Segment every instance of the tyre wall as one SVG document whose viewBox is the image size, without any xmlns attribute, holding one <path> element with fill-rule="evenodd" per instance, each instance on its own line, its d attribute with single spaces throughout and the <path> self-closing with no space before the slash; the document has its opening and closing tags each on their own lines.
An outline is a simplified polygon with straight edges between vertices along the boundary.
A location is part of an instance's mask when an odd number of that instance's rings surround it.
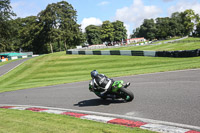
<svg viewBox="0 0 200 133">
<path fill-rule="evenodd" d="M 66 54 L 85 55 L 117 55 L 134 56 L 142 56 L 159 57 L 195 57 L 200 56 L 200 49 L 195 49 L 197 50 L 189 50 L 173 51 L 142 51 L 126 50 L 113 50 L 97 51 L 87 51 L 79 50 L 81 51 L 77 50 L 68 50 L 67 49 Z"/>
</svg>

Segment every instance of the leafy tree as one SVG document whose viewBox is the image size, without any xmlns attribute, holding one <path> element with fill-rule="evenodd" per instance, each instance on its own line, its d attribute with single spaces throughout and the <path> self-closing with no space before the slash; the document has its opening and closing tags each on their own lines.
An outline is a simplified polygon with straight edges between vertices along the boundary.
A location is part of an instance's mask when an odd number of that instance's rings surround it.
<svg viewBox="0 0 200 133">
<path fill-rule="evenodd" d="M 55 51 L 60 51 L 68 48 L 69 47 L 73 47 L 79 45 L 83 42 L 85 38 L 82 32 L 81 33 L 80 25 L 76 23 L 76 16 L 77 18 L 76 12 L 73 8 L 71 4 L 67 3 L 66 1 L 62 1 L 57 3 L 53 3 L 48 5 L 45 10 L 41 11 L 37 16 L 29 16 L 25 18 L 18 18 L 14 20 L 11 19 L 14 14 L 11 10 L 10 1 L 8 0 L 1 0 L 0 3 L 0 51 L 19 50 L 21 48 L 25 51 L 32 51 L 35 53 L 47 53 Z"/>
<path fill-rule="evenodd" d="M 140 26 L 139 30 L 139 34 L 136 36 L 141 37 L 143 37 L 147 39 L 151 40 L 155 39 L 157 29 L 156 28 L 156 24 L 155 24 L 153 19 L 144 19 L 144 21 L 142 25 Z"/>
<path fill-rule="evenodd" d="M 179 12 L 176 12 L 172 13 L 170 20 L 170 25 L 169 23 L 170 27 L 170 36 L 183 36 L 184 35 L 184 31 L 185 29 L 183 23 L 182 25 L 183 19 L 184 18 L 182 18 L 180 13 Z"/>
<path fill-rule="evenodd" d="M 101 33 L 102 41 L 105 42 L 113 42 L 114 40 L 114 28 L 113 24 L 109 21 L 104 21 L 102 25 Z"/>
<path fill-rule="evenodd" d="M 144 37 L 151 40 L 152 39 L 156 38 L 159 39 L 166 39 L 167 37 L 182 36 L 187 35 L 191 35 L 191 34 L 193 31 L 195 36 L 196 35 L 198 34 L 200 19 L 199 15 L 194 12 L 193 10 L 189 9 L 190 10 L 186 10 L 183 12 L 176 12 L 172 13 L 171 17 L 160 18 L 156 18 L 155 20 L 156 22 L 155 24 L 153 19 L 145 19 L 142 25 L 134 30 L 133 31 L 132 37 Z M 194 30 L 196 26 L 196 30 L 194 32 Z"/>
<path fill-rule="evenodd" d="M 200 21 L 196 26 L 196 28 L 195 33 L 194 33 L 196 37 L 200 37 Z"/>
<path fill-rule="evenodd" d="M 95 44 L 101 44 L 102 43 L 101 38 L 101 27 L 100 26 L 90 25 L 85 28 L 86 32 L 87 41 L 90 45 Z"/>
<path fill-rule="evenodd" d="M 20 47 L 20 44 L 23 44 L 21 42 L 21 38 L 19 37 L 19 33 L 22 28 L 22 19 L 21 18 L 17 18 L 17 19 L 9 21 L 10 25 L 11 27 L 12 25 L 12 29 L 11 38 L 10 39 L 13 45 L 13 49 L 16 51 L 18 51 Z"/>
<path fill-rule="evenodd" d="M 73 8 L 72 5 L 64 1 L 57 3 L 58 7 L 60 10 L 61 14 L 60 14 L 62 18 L 60 22 L 60 27 L 62 34 L 61 39 L 64 43 L 65 49 L 67 49 L 67 46 L 72 47 L 78 45 L 79 45 L 85 41 L 84 35 L 83 34 L 80 28 L 80 26 L 81 25 L 77 24 L 77 17 L 76 12 Z"/>
<path fill-rule="evenodd" d="M 37 53 L 46 53 L 47 51 L 43 49 L 47 49 L 46 48 L 43 44 L 43 41 L 44 35 L 41 34 L 42 28 L 42 23 L 40 23 L 37 17 L 38 16 L 31 16 L 21 19 L 21 24 L 19 30 L 19 39 L 21 40 L 20 43 L 19 47 L 26 51 L 33 51 Z M 40 38 L 41 36 L 42 38 Z"/>
<path fill-rule="evenodd" d="M 170 27 L 169 22 L 170 24 L 170 18 L 166 17 L 167 18 L 157 18 L 156 21 L 156 25 L 157 29 L 156 36 L 157 39 L 165 39 L 170 35 L 168 34 L 172 31 L 170 31 Z"/>
<path fill-rule="evenodd" d="M 185 35 L 190 35 L 194 28 L 195 24 L 196 21 L 197 23 L 198 19 L 199 19 L 197 14 L 195 14 L 195 13 L 192 9 L 189 9 L 185 10 L 186 11 L 180 13 L 182 20 L 183 26 L 185 27 L 184 34 Z"/>
<path fill-rule="evenodd" d="M 89 44 L 98 44 L 104 42 L 114 42 L 112 41 L 120 42 L 124 39 L 127 39 L 127 31 L 125 27 L 123 22 L 119 21 L 113 22 L 112 23 L 109 21 L 104 21 L 102 25 L 100 26 L 90 25 L 86 27 L 86 34 L 87 40 Z"/>
<path fill-rule="evenodd" d="M 10 46 L 11 44 L 10 40 L 12 28 L 10 27 L 12 27 L 9 22 L 9 20 L 13 19 L 11 17 L 16 15 L 14 14 L 10 5 L 10 0 L 1 0 L 0 3 L 0 51 L 3 51 L 12 50 L 12 46 Z"/>
<path fill-rule="evenodd" d="M 12 25 L 16 26 L 14 27 L 13 28 L 13 33 L 12 38 L 15 49 L 16 50 L 22 49 L 24 51 L 34 51 L 32 52 L 41 54 L 44 53 L 48 53 L 47 48 L 47 47 L 44 42 L 44 37 L 41 31 L 42 31 L 42 23 L 40 23 L 37 16 L 29 16 L 25 18 L 18 18 L 14 20 L 11 21 Z"/>
<path fill-rule="evenodd" d="M 76 12 L 73 8 L 71 4 L 70 4 L 65 1 L 61 1 L 61 2 L 49 4 L 46 9 L 40 12 L 38 16 L 43 28 L 42 33 L 46 35 L 43 36 L 45 37 L 44 39 L 47 44 L 49 44 L 50 50 L 53 54 L 54 48 L 56 46 L 52 46 L 57 42 L 61 51 L 61 47 L 60 43 L 63 42 L 65 43 L 65 49 L 67 46 L 75 46 L 80 44 L 83 40 L 83 38 L 80 29 L 80 24 L 79 26 L 76 22 Z"/>
<path fill-rule="evenodd" d="M 120 41 L 127 39 L 127 31 L 125 27 L 123 22 L 117 20 L 117 21 L 112 23 L 114 27 L 114 41 L 122 42 Z"/>
<path fill-rule="evenodd" d="M 133 35 L 132 33 L 131 38 L 136 38 L 141 36 L 139 36 L 140 32 L 139 34 L 140 30 L 140 27 L 137 28 L 133 30 Z"/>
</svg>

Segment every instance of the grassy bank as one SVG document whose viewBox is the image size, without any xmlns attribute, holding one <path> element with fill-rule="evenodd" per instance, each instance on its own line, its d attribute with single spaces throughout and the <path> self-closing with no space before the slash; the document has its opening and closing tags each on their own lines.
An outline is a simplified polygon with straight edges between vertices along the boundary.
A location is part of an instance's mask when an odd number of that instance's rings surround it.
<svg viewBox="0 0 200 133">
<path fill-rule="evenodd" d="M 185 50 L 189 50 L 200 49 L 200 38 L 193 38 L 192 37 L 184 39 L 179 42 L 173 43 L 169 43 L 157 45 L 145 45 L 139 46 L 123 47 L 114 48 L 106 49 L 101 49 L 104 50 L 144 50 L 161 51 L 168 51 Z"/>
<path fill-rule="evenodd" d="M 110 77 L 114 77 L 139 74 L 159 72 L 177 70 L 189 69 L 196 68 L 200 68 L 200 57 L 188 58 L 169 58 L 155 57 L 125 56 L 81 55 L 66 55 L 65 52 L 59 52 L 53 54 L 43 55 L 39 57 L 33 58 L 27 61 L 15 69 L 0 78 L 0 93 L 3 92 L 22 89 L 58 84 L 82 81 L 90 79 L 90 71 L 95 69 L 102 73 L 103 73 Z M 111 133 L 130 132 L 145 132 L 149 133 L 150 131 L 143 130 L 136 128 L 133 129 L 116 125 L 106 124 L 85 120 L 83 120 L 67 116 L 43 113 L 37 113 L 29 111 L 10 110 L 4 109 L 0 109 L 0 132 L 4 133 L 11 132 L 43 132 L 41 133 L 50 132 L 70 132 L 74 133 L 79 132 L 85 133 L 92 132 L 100 133 L 107 132 Z M 177 50 L 186 50 L 200 48 L 199 44 L 196 43 L 192 44 L 187 44 L 183 43 L 182 45 L 178 44 L 173 44 L 158 46 L 143 46 L 133 47 L 134 49 L 128 49 L 131 50 L 166 50 L 170 49 Z"/>
<path fill-rule="evenodd" d="M 165 40 L 160 40 L 162 41 L 159 40 L 153 43 L 156 44 L 162 43 L 172 40 L 180 39 L 182 37 L 172 37 L 174 38 L 169 38 Z"/>
<path fill-rule="evenodd" d="M 33 133 L 68 133 L 66 132 L 73 133 L 109 133 L 120 133 L 124 132 L 129 133 L 151 133 L 150 131 L 142 130 L 138 128 L 129 128 L 117 125 L 101 123 L 87 120 L 83 120 L 81 119 L 63 115 L 50 114 L 46 113 L 40 113 L 28 111 L 12 110 L 4 109 L 0 109 L 0 132 L 3 133 Z"/>
<path fill-rule="evenodd" d="M 58 84 L 88 80 L 90 79 L 90 72 L 95 69 L 102 73 L 106 74 L 110 77 L 114 77 L 139 74 L 159 72 L 177 70 L 197 68 L 200 68 L 200 57 L 188 58 L 167 58 L 157 57 L 123 56 L 108 56 L 100 55 L 102 56 L 96 55 L 66 55 L 65 52 L 57 52 L 59 53 L 50 54 L 37 57 L 27 61 L 21 65 L 4 76 L 0 77 L 0 92 L 10 91 L 15 90 L 29 88 Z"/>
</svg>

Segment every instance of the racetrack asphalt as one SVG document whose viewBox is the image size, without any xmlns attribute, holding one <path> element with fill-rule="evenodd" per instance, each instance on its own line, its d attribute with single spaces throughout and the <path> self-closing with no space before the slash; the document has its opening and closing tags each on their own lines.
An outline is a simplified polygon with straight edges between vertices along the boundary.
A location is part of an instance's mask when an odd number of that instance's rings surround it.
<svg viewBox="0 0 200 133">
<path fill-rule="evenodd" d="M 100 99 L 88 90 L 88 85 L 89 81 L 78 82 L 44 87 L 34 88 L 9 92 L 0 93 L 0 104 L 28 105 L 37 106 L 41 106 L 62 108 L 71 109 L 91 111 L 98 112 L 116 114 L 127 116 L 137 117 L 150 119 L 171 122 L 190 125 L 195 126 L 200 126 L 200 81 L 199 83 L 200 75 L 200 69 L 195 69 L 193 70 L 188 70 L 168 72 L 163 72 L 157 73 L 132 76 L 118 77 L 113 80 L 123 80 L 126 82 L 131 82 L 131 86 L 128 88 L 135 94 L 135 98 L 132 102 L 126 103 L 120 100 L 113 101 L 111 100 L 106 101 Z"/>
<path fill-rule="evenodd" d="M 19 65 L 25 61 L 30 59 L 31 58 L 27 58 L 23 59 L 17 60 L 13 62 L 11 62 L 2 66 L 0 66 L 0 77 L 5 74 Z"/>
</svg>

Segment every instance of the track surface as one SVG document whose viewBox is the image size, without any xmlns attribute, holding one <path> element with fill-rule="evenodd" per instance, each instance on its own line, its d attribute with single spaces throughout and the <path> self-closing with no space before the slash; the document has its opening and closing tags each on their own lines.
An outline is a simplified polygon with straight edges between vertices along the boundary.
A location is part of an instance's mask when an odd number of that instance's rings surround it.
<svg viewBox="0 0 200 133">
<path fill-rule="evenodd" d="M 26 58 L 24 59 L 19 60 L 3 65 L 4 66 L 0 66 L 0 77 L 8 72 L 13 69 L 17 66 L 24 62 L 25 61 L 30 59 L 31 58 Z"/>
<path fill-rule="evenodd" d="M 44 87 L 22 90 L 10 92 L 0 93 L 0 104 L 32 105 L 39 106 L 56 107 L 61 108 L 92 111 L 124 115 L 151 119 L 172 122 L 191 125 L 196 126 L 200 126 L 200 68 L 195 70 L 191 70 L 150 74 L 125 77 L 113 78 L 116 80 L 122 79 L 127 82 L 127 81 L 131 82 L 131 86 L 128 88 L 135 94 L 135 98 L 132 102 L 126 103 L 120 100 L 114 101 L 105 101 L 100 99 L 93 94 L 89 92 L 88 87 L 89 81 L 80 82 Z"/>
</svg>

